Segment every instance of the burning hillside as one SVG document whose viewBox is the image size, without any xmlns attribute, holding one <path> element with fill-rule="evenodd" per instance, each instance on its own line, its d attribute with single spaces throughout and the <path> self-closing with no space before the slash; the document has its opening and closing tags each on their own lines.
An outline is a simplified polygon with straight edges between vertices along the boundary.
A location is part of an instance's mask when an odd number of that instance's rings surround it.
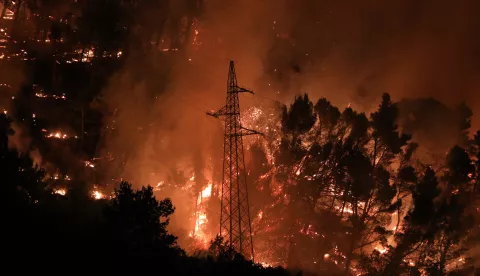
<svg viewBox="0 0 480 276">
<path fill-rule="evenodd" d="M 229 174 L 246 177 L 255 260 L 263 265 L 299 268 L 329 275 L 337 273 L 388 275 L 389 271 L 407 274 L 444 273 L 472 266 L 474 253 L 468 251 L 475 233 L 468 222 L 477 218 L 478 137 L 470 134 L 470 127 L 478 125 L 476 114 L 477 100 L 472 96 L 479 86 L 476 62 L 478 41 L 473 38 L 478 28 L 475 3 L 460 5 L 439 1 L 414 6 L 403 1 L 357 3 L 276 0 L 258 1 L 239 0 L 226 4 L 224 0 L 134 1 L 83 0 L 79 1 L 2 1 L 0 21 L 0 112 L 13 118 L 15 133 L 8 142 L 11 147 L 30 156 L 46 173 L 39 178 L 50 187 L 49 196 L 67 201 L 85 188 L 88 199 L 100 204 L 116 201 L 114 189 L 126 180 L 137 186 L 150 185 L 157 198 L 171 198 L 175 207 L 168 230 L 179 237 L 178 243 L 190 253 L 208 249 L 220 229 L 225 170 L 224 143 L 224 122 L 206 116 L 207 111 L 224 104 L 227 60 L 238 60 L 238 74 L 245 85 L 257 93 L 240 95 L 242 117 L 234 122 L 243 132 L 230 135 L 261 132 L 261 136 L 243 137 L 246 171 L 231 169 Z M 472 109 L 459 102 L 465 98 Z"/>
</svg>

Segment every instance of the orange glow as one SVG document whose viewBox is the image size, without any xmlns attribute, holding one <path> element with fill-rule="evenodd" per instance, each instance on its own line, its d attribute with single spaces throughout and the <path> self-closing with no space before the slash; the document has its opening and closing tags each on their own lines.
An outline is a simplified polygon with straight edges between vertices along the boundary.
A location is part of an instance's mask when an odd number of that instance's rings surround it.
<svg viewBox="0 0 480 276">
<path fill-rule="evenodd" d="M 265 268 L 272 267 L 272 265 L 269 265 L 271 264 L 265 262 L 261 262 L 260 265 Z"/>
<path fill-rule="evenodd" d="M 257 216 L 259 218 L 257 219 L 262 219 L 263 215 L 263 211 L 261 210 L 260 210 Z"/>
<path fill-rule="evenodd" d="M 67 135 L 63 133 L 59 132 L 53 132 L 55 133 L 50 133 L 45 137 L 49 138 L 64 139 L 68 138 L 67 137 Z"/>
<path fill-rule="evenodd" d="M 212 184 L 210 183 L 201 193 L 201 197 L 204 198 L 209 198 L 211 196 L 212 190 Z"/>
<path fill-rule="evenodd" d="M 54 193 L 60 195 L 65 196 L 66 194 L 66 190 L 64 189 L 58 189 L 54 190 Z"/>
<path fill-rule="evenodd" d="M 375 247 L 375 250 L 379 252 L 381 255 L 387 252 L 387 249 L 385 248 Z"/>
<path fill-rule="evenodd" d="M 34 94 L 36 95 L 34 96 L 41 98 L 47 98 L 48 96 L 42 92 L 38 92 Z"/>
<path fill-rule="evenodd" d="M 195 213 L 195 222 L 194 231 L 192 235 L 199 244 L 200 248 L 207 248 L 209 242 L 211 238 L 207 233 L 206 228 L 208 220 L 207 216 L 206 203 L 212 194 L 212 189 L 213 183 L 208 183 L 206 187 L 200 192 L 197 198 L 197 209 Z"/>
<path fill-rule="evenodd" d="M 105 195 L 99 191 L 95 190 L 97 191 L 93 191 L 92 194 L 93 198 L 97 200 L 104 199 L 105 197 Z"/>
</svg>

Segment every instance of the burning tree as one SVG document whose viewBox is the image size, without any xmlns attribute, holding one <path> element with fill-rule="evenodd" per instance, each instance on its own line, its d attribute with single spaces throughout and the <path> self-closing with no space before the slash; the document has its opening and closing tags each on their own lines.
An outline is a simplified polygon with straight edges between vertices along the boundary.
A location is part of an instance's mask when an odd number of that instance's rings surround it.
<svg viewBox="0 0 480 276">
<path fill-rule="evenodd" d="M 391 101 L 388 94 L 384 94 L 378 109 L 368 117 L 349 108 L 341 112 L 323 97 L 314 105 L 307 95 L 297 97 L 292 105 L 283 108 L 280 134 L 274 137 L 266 135 L 269 142 L 258 142 L 249 148 L 252 155 L 250 165 L 251 177 L 257 177 L 256 189 L 252 195 L 263 200 L 254 200 L 253 211 L 258 215 L 254 222 L 256 248 L 258 259 L 268 264 L 278 264 L 321 272 L 345 270 L 349 273 L 361 274 L 367 271 L 394 271 L 404 267 L 409 271 L 413 267 L 417 270 L 436 269 L 444 272 L 452 262 L 461 259 L 462 246 L 458 246 L 461 235 L 471 227 L 465 213 L 470 209 L 468 200 L 474 173 L 468 154 L 462 149 L 454 148 L 447 158 L 446 166 L 441 172 L 441 185 L 436 182 L 436 172 L 413 158 L 418 145 L 410 142 L 411 136 L 400 132 L 397 123 L 399 116 L 397 104 Z M 437 200 L 436 186 L 451 188 L 442 192 L 442 203 L 435 203 L 434 212 L 438 217 L 432 223 L 432 213 L 424 205 L 433 200 Z M 426 243 L 427 239 L 422 226 L 433 232 L 434 243 Z M 264 114 L 250 123 L 258 127 L 260 121 L 269 117 Z M 424 262 L 410 262 L 407 256 L 421 258 Z M 275 126 L 274 118 L 268 126 Z"/>
</svg>

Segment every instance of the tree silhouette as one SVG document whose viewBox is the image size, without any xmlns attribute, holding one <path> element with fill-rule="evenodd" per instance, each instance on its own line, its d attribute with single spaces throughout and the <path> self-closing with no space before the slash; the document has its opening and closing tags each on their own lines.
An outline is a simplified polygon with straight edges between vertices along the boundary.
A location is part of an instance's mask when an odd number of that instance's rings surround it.
<svg viewBox="0 0 480 276">
<path fill-rule="evenodd" d="M 174 208 L 169 198 L 159 201 L 154 196 L 152 187 L 143 187 L 139 190 L 132 190 L 131 184 L 124 182 L 115 190 L 113 198 L 105 211 L 105 218 L 107 231 L 111 233 L 111 241 L 118 248 L 122 248 L 126 253 L 135 255 L 145 249 L 156 250 L 168 248 L 177 248 L 175 237 L 167 232 L 166 228 L 169 222 L 169 216 L 173 214 Z"/>
</svg>

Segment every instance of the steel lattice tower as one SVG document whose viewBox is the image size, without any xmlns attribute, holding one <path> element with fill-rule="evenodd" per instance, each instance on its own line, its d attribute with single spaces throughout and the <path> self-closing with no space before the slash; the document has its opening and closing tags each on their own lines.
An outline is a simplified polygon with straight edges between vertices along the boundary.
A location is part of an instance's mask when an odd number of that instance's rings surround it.
<svg viewBox="0 0 480 276">
<path fill-rule="evenodd" d="M 259 132 L 245 128 L 241 124 L 239 102 L 239 93 L 247 92 L 248 93 L 254 93 L 247 89 L 238 86 L 235 71 L 234 62 L 230 60 L 227 89 L 227 96 L 226 105 L 216 112 L 206 114 L 216 117 L 225 116 L 224 148 L 223 167 L 223 175 L 221 197 L 220 234 L 233 249 L 249 259 L 253 259 L 254 255 L 251 231 L 251 226 L 246 178 L 245 160 L 244 159 L 243 136 L 261 134 Z"/>
</svg>

